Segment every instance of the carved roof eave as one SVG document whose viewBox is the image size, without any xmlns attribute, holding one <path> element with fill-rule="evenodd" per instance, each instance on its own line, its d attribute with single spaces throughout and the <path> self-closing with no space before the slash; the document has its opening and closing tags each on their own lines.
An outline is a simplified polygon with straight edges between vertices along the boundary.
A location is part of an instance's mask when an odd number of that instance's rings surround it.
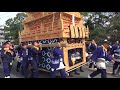
<svg viewBox="0 0 120 90">
<path fill-rule="evenodd" d="M 52 15 L 52 14 L 42 17 L 32 20 L 30 20 L 29 15 L 30 13 L 34 13 L 32 12 L 26 12 L 28 16 L 27 18 L 23 20 L 23 22 L 24 24 L 29 23 L 33 21 L 39 20 L 39 19 L 48 17 L 48 16 Z M 76 19 L 81 19 L 82 21 L 84 16 L 80 14 L 80 17 L 77 17 L 76 15 Z M 64 14 L 72 16 L 72 15 L 67 13 L 61 12 L 58 13 L 64 13 Z M 56 12 L 53 14 L 57 13 L 59 12 Z"/>
</svg>

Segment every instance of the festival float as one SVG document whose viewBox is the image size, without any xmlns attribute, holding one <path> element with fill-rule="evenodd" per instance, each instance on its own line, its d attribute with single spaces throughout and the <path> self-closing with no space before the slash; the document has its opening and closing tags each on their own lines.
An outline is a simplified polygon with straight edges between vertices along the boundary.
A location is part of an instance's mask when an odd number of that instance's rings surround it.
<svg viewBox="0 0 120 90">
<path fill-rule="evenodd" d="M 66 70 L 67 72 L 71 71 L 80 67 L 86 63 L 86 49 L 85 42 L 86 38 L 89 38 L 89 28 L 85 26 L 83 22 L 84 20 L 83 16 L 79 13 L 81 12 L 26 12 L 27 16 L 23 21 L 24 31 L 23 29 L 20 33 L 19 31 L 19 40 L 21 43 L 26 42 L 30 44 L 33 41 L 38 41 L 42 46 L 42 53 L 40 61 L 40 68 L 41 70 L 50 71 L 51 67 L 50 65 L 51 63 L 52 55 L 52 51 L 54 47 L 56 47 L 59 40 L 60 39 L 61 39 L 67 44 L 63 46 L 64 62 L 66 66 Z M 69 63 L 72 59 L 73 58 L 69 59 L 68 57 L 69 51 L 73 49 L 77 49 L 79 51 L 76 56 L 73 56 L 74 57 L 78 57 L 79 55 L 79 60 L 71 66 L 70 67 Z M 74 38 L 75 43 L 72 43 L 71 40 L 73 40 Z M 70 56 L 72 57 L 72 55 Z"/>
</svg>

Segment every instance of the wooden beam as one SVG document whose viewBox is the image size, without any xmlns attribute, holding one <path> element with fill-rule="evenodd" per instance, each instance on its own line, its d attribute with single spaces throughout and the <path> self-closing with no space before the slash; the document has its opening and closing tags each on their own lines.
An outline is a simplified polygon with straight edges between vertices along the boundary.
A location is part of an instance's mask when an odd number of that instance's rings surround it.
<svg viewBox="0 0 120 90">
<path fill-rule="evenodd" d="M 52 44 L 39 44 L 39 47 L 61 47 L 59 46 L 63 47 L 67 47 L 67 43 L 61 42 L 60 44 L 56 43 Z M 32 45 L 29 45 L 29 47 L 32 47 Z"/>
</svg>

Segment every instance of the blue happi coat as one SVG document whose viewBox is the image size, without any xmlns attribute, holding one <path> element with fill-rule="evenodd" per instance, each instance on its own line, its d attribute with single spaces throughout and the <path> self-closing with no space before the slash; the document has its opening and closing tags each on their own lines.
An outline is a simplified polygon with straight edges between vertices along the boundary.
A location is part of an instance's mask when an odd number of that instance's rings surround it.
<svg viewBox="0 0 120 90">
<path fill-rule="evenodd" d="M 99 47 L 94 51 L 92 57 L 91 55 L 91 60 L 92 60 L 96 62 L 98 58 L 104 58 L 106 60 L 111 61 L 112 58 L 111 57 L 108 53 L 108 52 L 104 50 L 102 46 Z"/>
<path fill-rule="evenodd" d="M 21 61 L 28 61 L 29 55 L 29 49 L 20 48 L 22 49 L 19 51 L 19 55 L 21 59 Z"/>
<path fill-rule="evenodd" d="M 62 49 L 59 48 L 59 47 L 55 47 L 57 48 L 54 48 L 53 53 L 53 58 L 51 64 L 51 68 L 57 69 L 58 68 L 59 68 L 60 63 L 60 59 L 63 58 L 63 53 Z"/>
<path fill-rule="evenodd" d="M 10 54 L 12 53 L 6 52 L 6 54 L 4 54 L 5 50 L 4 52 L 4 48 L 2 48 L 1 53 L 1 59 L 5 62 L 11 62 L 12 60 L 13 55 Z"/>
<path fill-rule="evenodd" d="M 37 49 L 33 47 L 33 48 L 30 49 L 30 60 L 32 60 L 36 61 L 36 62 L 39 67 L 41 56 L 41 50 L 39 49 L 38 51 Z"/>
<path fill-rule="evenodd" d="M 96 50 L 97 46 L 95 44 L 91 43 L 89 47 L 90 52 L 92 52 L 92 53 Z"/>
<path fill-rule="evenodd" d="M 91 43 L 90 43 L 88 47 L 89 48 L 89 52 L 93 52 L 92 53 L 96 50 L 97 46 L 95 44 Z"/>
<path fill-rule="evenodd" d="M 15 49 L 11 49 L 12 53 L 13 51 L 12 60 L 14 60 L 16 56 L 16 52 Z"/>
<path fill-rule="evenodd" d="M 115 50 L 119 49 L 120 47 L 119 45 L 113 45 L 111 51 L 111 55 L 113 55 Z"/>
</svg>

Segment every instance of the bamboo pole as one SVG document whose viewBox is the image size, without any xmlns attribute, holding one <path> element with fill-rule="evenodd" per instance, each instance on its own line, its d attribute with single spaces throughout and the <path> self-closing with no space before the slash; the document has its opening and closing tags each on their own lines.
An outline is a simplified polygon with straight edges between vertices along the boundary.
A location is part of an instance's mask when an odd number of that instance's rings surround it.
<svg viewBox="0 0 120 90">
<path fill-rule="evenodd" d="M 39 44 L 38 47 L 43 47 L 41 48 L 46 47 L 67 47 L 67 43 L 63 42 L 59 43 L 55 43 L 51 44 Z M 29 47 L 32 47 L 32 45 L 29 45 Z"/>
</svg>

